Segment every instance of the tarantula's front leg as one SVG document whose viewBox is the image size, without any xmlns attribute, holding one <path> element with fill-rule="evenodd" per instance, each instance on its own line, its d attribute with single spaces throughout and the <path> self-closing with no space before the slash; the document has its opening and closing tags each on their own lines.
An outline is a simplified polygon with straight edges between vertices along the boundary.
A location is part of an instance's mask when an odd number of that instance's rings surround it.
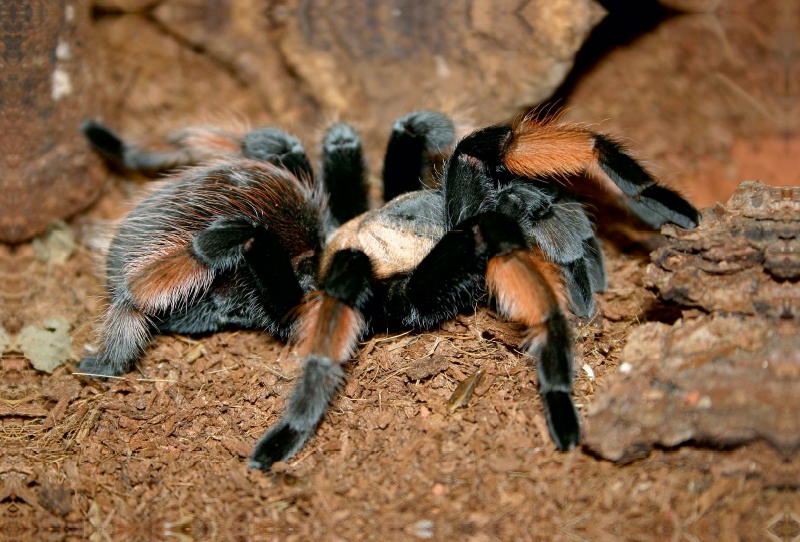
<svg viewBox="0 0 800 542">
<path fill-rule="evenodd" d="M 252 130 L 244 136 L 242 144 L 242 153 L 244 157 L 271 163 L 284 168 L 299 178 L 313 180 L 314 174 L 302 143 L 295 137 L 277 128 L 268 127 Z"/>
<path fill-rule="evenodd" d="M 297 335 L 299 346 L 305 357 L 305 369 L 301 380 L 289 400 L 284 416 L 257 444 L 251 456 L 250 467 L 267 471 L 274 462 L 286 460 L 296 453 L 314 433 L 336 391 L 345 379 L 342 364 L 349 360 L 355 349 L 356 343 L 366 327 L 362 311 L 372 295 L 372 271 L 369 259 L 364 253 L 356 250 L 342 250 L 334 255 L 326 280 L 324 290 L 310 296 L 302 310 Z"/>
<path fill-rule="evenodd" d="M 590 131 L 579 125 L 557 124 L 551 121 L 538 121 L 530 116 L 520 119 L 512 125 L 493 126 L 476 131 L 459 142 L 449 163 L 449 168 L 460 168 L 464 160 L 477 161 L 481 166 L 489 182 L 476 185 L 470 177 L 446 175 L 447 217 L 450 225 L 456 223 L 463 212 L 473 206 L 481 205 L 494 188 L 511 174 L 534 180 L 570 176 L 586 172 L 603 173 L 623 195 L 623 199 L 629 208 L 644 221 L 655 228 L 670 222 L 685 228 L 693 228 L 700 223 L 700 214 L 691 204 L 674 191 L 662 186 L 635 160 L 630 156 L 624 146 L 608 136 Z"/>
<path fill-rule="evenodd" d="M 525 344 L 527 353 L 537 359 L 539 390 L 543 399 L 546 418 L 554 442 L 560 450 L 572 449 L 580 440 L 580 422 L 571 395 L 573 377 L 571 340 L 563 310 L 566 303 L 566 293 L 557 265 L 545 261 L 539 252 L 528 248 L 519 224 L 502 213 L 484 212 L 464 220 L 446 234 L 410 276 L 398 279 L 389 288 L 388 317 L 403 324 L 430 327 L 453 316 L 460 311 L 471 308 L 487 287 L 496 302 L 500 315 L 530 328 Z"/>
</svg>

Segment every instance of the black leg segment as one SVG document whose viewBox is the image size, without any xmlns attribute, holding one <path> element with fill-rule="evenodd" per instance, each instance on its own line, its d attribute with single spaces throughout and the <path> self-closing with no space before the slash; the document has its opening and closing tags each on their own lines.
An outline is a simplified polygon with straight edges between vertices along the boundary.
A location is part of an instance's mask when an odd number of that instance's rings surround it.
<svg viewBox="0 0 800 542">
<path fill-rule="evenodd" d="M 395 122 L 385 156 L 383 173 L 384 193 L 384 200 L 389 201 L 397 196 L 407 192 L 417 190 L 423 187 L 420 181 L 427 173 L 431 156 L 445 152 L 453 142 L 455 131 L 452 121 L 443 114 L 432 111 L 417 111 L 400 118 Z"/>
<path fill-rule="evenodd" d="M 268 470 L 274 462 L 286 460 L 299 450 L 314 433 L 336 392 L 345 379 L 341 365 L 350 359 L 358 339 L 365 330 L 365 324 L 360 308 L 372 295 L 372 270 L 368 257 L 362 252 L 355 250 L 346 250 L 335 253 L 327 278 L 324 292 L 308 303 L 298 331 L 298 342 L 301 349 L 307 352 L 303 378 L 290 399 L 284 416 L 258 443 L 251 457 L 250 467 Z"/>
<path fill-rule="evenodd" d="M 475 300 L 485 295 L 486 265 L 491 257 L 514 249 L 526 247 L 524 237 L 517 223 L 507 216 L 494 212 L 488 212 L 469 218 L 448 232 L 422 261 L 410 276 L 399 278 L 389 286 L 387 308 L 389 321 L 396 325 L 429 328 L 456 315 L 461 311 L 474 309 Z"/>
<path fill-rule="evenodd" d="M 149 175 L 154 175 L 162 171 L 190 164 L 192 160 L 187 153 L 179 151 L 169 152 L 147 152 L 125 142 L 111 130 L 105 126 L 92 120 L 86 120 L 81 124 L 81 129 L 90 144 L 95 151 L 114 165 L 128 170 L 140 172 Z"/>
<path fill-rule="evenodd" d="M 344 373 L 340 365 L 328 358 L 312 356 L 307 359 L 302 379 L 291 397 L 283 418 L 259 440 L 250 458 L 249 467 L 267 471 L 276 461 L 284 461 L 295 454 L 315 432 L 317 426 L 327 410 L 329 403 L 344 380 Z"/>
<path fill-rule="evenodd" d="M 313 171 L 306 155 L 305 150 L 299 140 L 280 129 L 267 127 L 253 130 L 245 135 L 242 147 L 244 156 L 250 158 L 267 162 L 283 167 L 295 175 L 313 181 Z"/>
<path fill-rule="evenodd" d="M 568 450 L 579 444 L 581 437 L 580 419 L 570 394 L 573 386 L 572 349 L 572 342 L 565 316 L 559 311 L 552 311 L 547 318 L 547 339 L 538 355 L 537 374 L 539 381 L 539 392 L 543 398 L 544 411 L 552 439 L 559 450 Z"/>
<path fill-rule="evenodd" d="M 362 152 L 361 140 L 355 130 L 347 124 L 340 123 L 332 126 L 326 133 L 322 144 L 323 156 L 323 180 L 329 196 L 329 206 L 334 217 L 338 223 L 342 224 L 368 210 L 367 201 L 367 171 Z"/>
<path fill-rule="evenodd" d="M 626 202 L 633 212 L 652 227 L 659 227 L 669 221 L 685 228 L 692 228 L 700 224 L 700 214 L 690 203 L 673 191 L 656 184 L 652 176 L 638 163 L 626 153 L 622 145 L 603 135 L 594 134 L 595 146 L 600 167 L 622 191 L 626 195 L 630 197 Z"/>
</svg>

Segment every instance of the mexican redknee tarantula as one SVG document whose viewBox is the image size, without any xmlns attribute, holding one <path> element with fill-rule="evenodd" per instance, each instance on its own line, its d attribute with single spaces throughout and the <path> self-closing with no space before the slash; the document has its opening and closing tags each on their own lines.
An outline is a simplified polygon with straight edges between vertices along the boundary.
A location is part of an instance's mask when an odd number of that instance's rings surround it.
<svg viewBox="0 0 800 542">
<path fill-rule="evenodd" d="M 352 357 L 358 340 L 369 332 L 401 328 L 429 329 L 489 298 L 503 317 L 528 327 L 524 349 L 537 363 L 539 387 L 551 436 L 559 450 L 569 450 L 581 441 L 581 422 L 571 397 L 573 377 L 571 336 L 564 311 L 587 317 L 594 311 L 593 292 L 603 291 L 607 283 L 601 251 L 588 215 L 557 179 L 588 171 L 616 184 L 633 212 L 655 228 L 669 221 L 687 229 L 699 224 L 699 212 L 678 194 L 662 186 L 613 139 L 578 126 L 524 117 L 511 124 L 479 129 L 459 141 L 445 162 L 439 189 L 421 189 L 420 177 L 428 174 L 433 157 L 452 148 L 455 130 L 447 116 L 420 110 L 398 119 L 393 128 L 383 167 L 385 206 L 367 212 L 366 171 L 359 135 L 347 124 L 332 125 L 323 138 L 321 179 L 315 176 L 300 141 L 274 127 L 254 130 L 241 137 L 212 129 L 187 130 L 176 141 L 176 151 L 152 154 L 122 141 L 106 128 L 89 120 L 82 129 L 96 150 L 126 168 L 155 171 L 190 164 L 216 153 L 227 160 L 183 170 L 141 202 L 120 225 L 108 251 L 107 268 L 110 301 L 97 354 L 82 359 L 79 370 L 98 375 L 117 375 L 130 370 L 154 333 L 208 333 L 231 327 L 267 330 L 280 340 L 295 340 L 306 362 L 303 376 L 288 402 L 284 417 L 258 442 L 250 460 L 251 467 L 268 470 L 274 462 L 289 459 L 312 435 L 344 378 L 342 365 Z"/>
</svg>

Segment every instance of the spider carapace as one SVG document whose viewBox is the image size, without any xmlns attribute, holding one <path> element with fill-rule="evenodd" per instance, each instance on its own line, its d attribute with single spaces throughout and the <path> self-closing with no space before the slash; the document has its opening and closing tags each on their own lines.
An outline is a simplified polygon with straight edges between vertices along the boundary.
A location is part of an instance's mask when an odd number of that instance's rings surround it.
<svg viewBox="0 0 800 542">
<path fill-rule="evenodd" d="M 152 172 L 205 162 L 177 172 L 141 202 L 121 224 L 110 245 L 107 263 L 109 300 L 97 353 L 82 360 L 79 370 L 98 375 L 116 375 L 129 371 L 155 333 L 208 333 L 232 327 L 265 330 L 281 340 L 295 340 L 305 361 L 304 374 L 289 400 L 283 416 L 257 443 L 249 465 L 265 470 L 296 453 L 313 434 L 344 378 L 342 366 L 353 356 L 359 338 L 376 331 L 431 328 L 481 303 L 491 302 L 501 316 L 528 328 L 523 348 L 535 363 L 550 436 L 561 451 L 579 444 L 582 428 L 571 395 L 573 379 L 572 339 L 564 311 L 584 317 L 594 313 L 594 293 L 605 290 L 607 282 L 600 245 L 585 210 L 558 180 L 587 172 L 617 190 L 633 213 L 654 227 L 670 222 L 689 229 L 699 224 L 699 213 L 677 193 L 660 185 L 617 141 L 579 126 L 523 117 L 512 123 L 476 130 L 454 145 L 455 129 L 451 119 L 437 112 L 417 111 L 395 121 L 382 169 L 386 205 L 367 211 L 366 170 L 360 138 L 351 126 L 337 123 L 326 132 L 322 146 L 321 175 L 315 175 L 300 141 L 276 128 L 262 128 L 240 135 L 213 128 L 189 128 L 173 139 L 174 150 L 155 154 L 125 142 L 102 125 L 89 121 L 82 128 L 95 150 L 125 168 Z M 426 188 L 422 183 L 438 158 L 444 159 L 439 188 Z"/>
</svg>

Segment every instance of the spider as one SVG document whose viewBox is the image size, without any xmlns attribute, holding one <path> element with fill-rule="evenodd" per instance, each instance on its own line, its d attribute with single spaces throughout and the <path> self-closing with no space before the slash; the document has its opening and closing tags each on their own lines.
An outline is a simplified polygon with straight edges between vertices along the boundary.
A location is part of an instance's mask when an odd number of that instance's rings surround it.
<svg viewBox="0 0 800 542">
<path fill-rule="evenodd" d="M 295 340 L 305 361 L 303 376 L 287 403 L 283 417 L 256 443 L 249 466 L 264 470 L 293 456 L 313 434 L 345 377 L 342 366 L 354 354 L 358 340 L 371 332 L 404 328 L 429 329 L 481 303 L 492 302 L 500 316 L 527 327 L 523 350 L 537 365 L 539 388 L 550 435 L 558 450 L 570 450 L 581 441 L 581 423 L 571 396 L 573 377 L 572 341 L 565 311 L 584 317 L 594 313 L 593 295 L 607 287 L 601 248 L 585 210 L 558 180 L 586 172 L 617 186 L 631 211 L 654 227 L 670 222 L 689 229 L 699 224 L 699 212 L 677 193 L 658 184 L 618 141 L 580 126 L 530 116 L 472 132 L 454 145 L 454 122 L 439 112 L 416 111 L 398 119 L 393 126 L 382 171 L 386 204 L 367 211 L 366 170 L 359 134 L 348 124 L 333 124 L 322 139 L 321 178 L 316 177 L 300 141 L 277 128 L 260 128 L 240 136 L 209 128 L 189 129 L 173 139 L 174 151 L 154 154 L 123 141 L 105 126 L 88 120 L 82 128 L 93 147 L 105 157 L 129 169 L 159 171 L 221 155 L 225 159 L 178 171 L 134 208 L 115 233 L 106 260 L 109 300 L 97 352 L 81 361 L 79 370 L 96 375 L 117 375 L 130 370 L 154 334 L 171 332 L 192 334 L 207 333 L 233 327 L 265 330 L 281 340 Z M 447 153 L 438 189 L 420 186 L 438 156 Z"/>
</svg>

